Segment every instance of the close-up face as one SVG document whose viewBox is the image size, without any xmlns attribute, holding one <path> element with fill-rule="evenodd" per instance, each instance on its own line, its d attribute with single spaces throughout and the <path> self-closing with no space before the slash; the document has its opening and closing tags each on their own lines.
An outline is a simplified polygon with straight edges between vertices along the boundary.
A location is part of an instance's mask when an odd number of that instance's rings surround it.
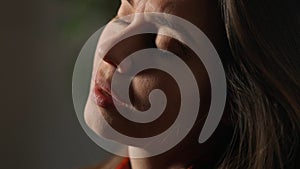
<svg viewBox="0 0 300 169">
<path fill-rule="evenodd" d="M 148 69 L 140 72 L 132 78 L 128 94 L 131 103 L 126 102 L 118 96 L 111 90 L 112 78 L 114 73 L 118 73 L 124 76 L 128 75 L 128 70 L 135 66 L 134 60 L 122 66 L 118 65 L 129 55 L 139 50 L 150 48 L 155 48 L 169 51 L 176 55 L 186 63 L 193 73 L 199 87 L 199 94 L 201 94 L 201 104 L 197 121 L 195 133 L 199 133 L 209 108 L 210 100 L 210 85 L 208 75 L 202 62 L 191 49 L 184 44 L 174 38 L 163 35 L 155 34 L 141 34 L 120 40 L 123 35 L 133 30 L 139 29 L 143 24 L 143 20 L 137 20 L 133 14 L 140 13 L 158 12 L 171 14 L 185 19 L 195 25 L 206 34 L 215 46 L 222 50 L 222 41 L 224 40 L 222 26 L 218 27 L 220 20 L 216 7 L 215 1 L 197 0 L 190 0 L 186 1 L 178 0 L 173 1 L 157 0 L 122 0 L 117 16 L 104 29 L 99 39 L 94 59 L 93 72 L 90 88 L 90 92 L 84 114 L 86 122 L 91 129 L 98 134 L 110 139 L 110 133 L 107 133 L 106 127 L 99 117 L 101 113 L 110 126 L 119 132 L 128 136 L 140 138 L 154 136 L 162 132 L 172 125 L 178 114 L 180 106 L 180 90 L 174 79 L 168 73 L 155 69 Z M 130 111 L 136 109 L 140 111 L 145 111 L 151 107 L 149 100 L 149 94 L 155 89 L 161 89 L 165 94 L 167 98 L 167 102 L 166 107 L 162 115 L 157 119 L 149 123 L 137 123 L 124 118 L 116 109 L 114 105 L 114 101 Z M 161 58 L 156 62 L 163 63 L 168 62 L 167 58 Z M 97 105 L 98 111 L 93 111 L 92 104 Z M 170 28 L 168 34 L 174 34 Z M 158 27 L 158 32 L 164 27 Z M 190 90 L 191 95 L 196 91 Z M 130 17 L 121 18 L 130 14 Z"/>
<path fill-rule="evenodd" d="M 2 72 L 1 113 L 1 149 L 2 155 L 0 169 L 59 169 L 72 168 L 95 169 L 300 169 L 300 0 L 41 0 L 32 1 L 2 1 L 1 36 Z"/>
</svg>

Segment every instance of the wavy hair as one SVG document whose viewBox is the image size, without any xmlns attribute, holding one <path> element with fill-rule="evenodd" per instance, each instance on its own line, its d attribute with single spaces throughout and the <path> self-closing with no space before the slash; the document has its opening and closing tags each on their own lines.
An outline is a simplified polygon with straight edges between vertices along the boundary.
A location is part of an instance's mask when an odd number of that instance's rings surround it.
<svg viewBox="0 0 300 169">
<path fill-rule="evenodd" d="M 229 105 L 234 122 L 234 133 L 230 144 L 220 163 L 218 168 L 223 169 L 251 169 L 300 168 L 299 164 L 300 124 L 300 11 L 300 2 L 297 0 L 288 0 L 284 1 L 276 0 L 220 0 L 221 7 L 228 40 L 231 49 L 232 57 L 230 61 L 225 65 L 227 73 L 229 99 Z"/>
</svg>

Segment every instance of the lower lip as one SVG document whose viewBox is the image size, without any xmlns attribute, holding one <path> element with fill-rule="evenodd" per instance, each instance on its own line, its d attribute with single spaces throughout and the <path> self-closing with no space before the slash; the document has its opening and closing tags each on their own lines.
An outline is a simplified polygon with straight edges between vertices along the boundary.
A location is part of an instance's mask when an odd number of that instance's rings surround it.
<svg viewBox="0 0 300 169">
<path fill-rule="evenodd" d="M 104 91 L 96 87 L 94 89 L 95 100 L 97 105 L 104 108 L 112 108 L 114 106 L 114 102 L 113 101 L 112 96 L 105 94 Z"/>
</svg>

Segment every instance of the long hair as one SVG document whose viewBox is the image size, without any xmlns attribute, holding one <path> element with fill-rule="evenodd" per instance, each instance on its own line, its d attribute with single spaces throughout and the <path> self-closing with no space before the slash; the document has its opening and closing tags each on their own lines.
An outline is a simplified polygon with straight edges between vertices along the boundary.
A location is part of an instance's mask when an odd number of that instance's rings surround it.
<svg viewBox="0 0 300 169">
<path fill-rule="evenodd" d="M 233 120 L 235 121 L 233 138 L 219 165 L 219 169 L 262 169 L 285 168 L 295 168 L 299 167 L 300 121 L 300 58 L 300 4 L 298 0 L 288 0 L 284 1 L 276 0 L 220 0 L 223 18 L 232 55 L 232 60 L 225 65 L 228 80 L 229 106 L 232 113 Z"/>
</svg>

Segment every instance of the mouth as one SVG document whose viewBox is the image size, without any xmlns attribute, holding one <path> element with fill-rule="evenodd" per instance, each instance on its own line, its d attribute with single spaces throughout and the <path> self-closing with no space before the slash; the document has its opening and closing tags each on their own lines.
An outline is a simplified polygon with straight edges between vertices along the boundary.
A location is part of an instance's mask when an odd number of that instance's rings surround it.
<svg viewBox="0 0 300 169">
<path fill-rule="evenodd" d="M 93 91 L 95 103 L 99 106 L 105 108 L 112 108 L 114 105 L 113 99 L 110 93 L 106 91 L 102 88 L 100 88 L 96 86 L 95 86 Z"/>
<path fill-rule="evenodd" d="M 111 90 L 109 85 L 108 84 L 108 83 L 107 83 L 100 82 L 96 83 L 93 90 L 94 98 L 95 103 L 100 107 L 105 108 L 112 108 L 116 105 L 115 104 L 125 107 L 130 108 L 132 109 L 133 107 L 126 103 L 121 101 Z"/>
</svg>

